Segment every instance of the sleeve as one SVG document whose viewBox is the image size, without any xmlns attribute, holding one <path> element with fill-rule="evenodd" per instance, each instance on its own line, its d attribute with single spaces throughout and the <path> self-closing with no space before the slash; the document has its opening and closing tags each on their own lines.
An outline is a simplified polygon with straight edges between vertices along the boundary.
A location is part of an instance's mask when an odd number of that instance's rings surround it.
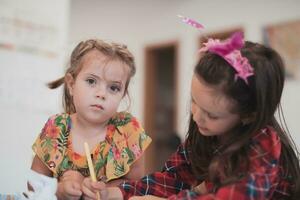
<svg viewBox="0 0 300 200">
<path fill-rule="evenodd" d="M 278 137 L 274 134 L 261 133 L 250 146 L 250 153 L 249 151 L 250 160 L 249 173 L 242 179 L 232 184 L 220 187 L 216 192 L 210 192 L 207 194 L 201 195 L 192 191 L 190 186 L 193 185 L 193 178 L 183 178 L 191 176 L 190 166 L 186 166 L 186 160 L 177 163 L 177 166 L 174 161 L 172 166 L 166 166 L 165 171 L 149 175 L 138 181 L 125 182 L 119 186 L 125 199 L 127 199 L 132 196 L 148 195 L 153 195 L 161 197 L 167 197 L 171 200 L 189 199 L 193 200 L 254 200 L 252 199 L 259 200 L 272 199 L 272 196 L 279 182 L 279 170 L 280 166 L 278 165 L 280 156 L 281 144 Z M 174 155 L 170 158 L 175 160 Z M 180 155 L 178 151 L 176 155 Z M 174 169 L 171 171 L 168 169 Z"/>
<path fill-rule="evenodd" d="M 208 200 L 236 200 L 234 199 L 243 200 L 261 200 L 272 199 L 272 196 L 278 184 L 280 179 L 279 174 L 280 168 L 279 163 L 281 147 L 281 143 L 278 137 L 275 133 L 267 132 L 265 128 L 260 134 L 259 133 L 253 141 L 250 146 L 250 166 L 248 175 L 241 180 L 232 184 L 221 187 L 214 193 L 210 193 L 203 195 L 199 195 L 192 191 L 188 190 L 183 190 L 176 194 L 169 197 L 168 199 L 172 200 L 177 199 L 185 199 Z"/>
<path fill-rule="evenodd" d="M 32 148 L 35 153 L 39 158 L 53 173 L 54 177 L 57 177 L 57 169 L 63 158 L 64 149 L 64 145 L 62 144 L 66 144 L 67 140 L 67 139 L 64 134 L 60 133 L 65 132 L 66 128 L 66 124 L 63 122 L 65 121 L 63 116 L 59 115 L 55 115 L 55 116 L 50 117 L 44 126 L 41 132 L 37 138 L 32 146 Z"/>
<path fill-rule="evenodd" d="M 209 193 L 204 195 L 200 195 L 190 190 L 183 190 L 176 194 L 169 197 L 168 199 L 172 200 L 179 199 L 183 199 L 208 200 L 236 200 L 234 199 L 243 200 L 264 200 L 269 199 L 270 193 L 272 189 L 276 183 L 276 175 L 272 174 L 262 174 L 250 173 L 246 178 L 240 181 L 233 184 L 224 186 L 219 188 L 216 193 Z M 271 170 L 270 173 L 277 173 Z M 265 172 L 268 173 L 268 171 Z"/>
<path fill-rule="evenodd" d="M 195 181 L 191 170 L 189 162 L 188 163 L 186 152 L 182 145 L 180 145 L 177 150 L 168 160 L 165 164 L 165 166 L 162 172 L 156 172 L 152 174 L 145 176 L 141 180 L 137 181 L 126 181 L 118 186 L 123 193 L 124 199 L 128 199 L 129 197 L 137 195 L 137 196 L 150 194 L 162 197 L 168 197 L 181 191 L 185 189 L 190 189 L 190 185 Z"/>
<path fill-rule="evenodd" d="M 130 170 L 130 166 L 137 160 L 141 157 L 151 142 L 151 138 L 146 134 L 140 122 L 134 117 L 130 114 L 125 112 L 119 114 L 117 120 L 115 117 L 114 121 L 116 128 L 115 133 L 112 140 L 111 147 L 108 153 L 108 156 L 106 168 L 106 174 L 108 181 L 113 179 L 118 178 L 124 175 Z"/>
<path fill-rule="evenodd" d="M 126 125 L 119 127 L 120 132 L 122 133 L 126 142 L 126 146 L 128 149 L 128 153 L 131 154 L 132 158 L 127 162 L 129 163 L 133 162 L 133 161 L 138 159 L 144 152 L 152 141 L 151 139 L 146 133 L 139 120 L 128 113 L 129 117 L 130 115 L 130 120 Z"/>
</svg>

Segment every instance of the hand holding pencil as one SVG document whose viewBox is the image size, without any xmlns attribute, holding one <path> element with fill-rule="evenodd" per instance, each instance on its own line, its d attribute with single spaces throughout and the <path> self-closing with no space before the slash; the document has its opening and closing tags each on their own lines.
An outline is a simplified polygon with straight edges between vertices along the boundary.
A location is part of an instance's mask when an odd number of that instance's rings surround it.
<svg viewBox="0 0 300 200">
<path fill-rule="evenodd" d="M 91 178 L 93 182 L 97 182 L 97 181 L 93 165 L 91 158 L 91 156 L 89 146 L 87 142 L 84 142 L 84 147 L 86 155 L 88 165 L 90 173 Z M 100 194 L 101 193 L 97 192 L 97 200 L 100 200 Z"/>
</svg>

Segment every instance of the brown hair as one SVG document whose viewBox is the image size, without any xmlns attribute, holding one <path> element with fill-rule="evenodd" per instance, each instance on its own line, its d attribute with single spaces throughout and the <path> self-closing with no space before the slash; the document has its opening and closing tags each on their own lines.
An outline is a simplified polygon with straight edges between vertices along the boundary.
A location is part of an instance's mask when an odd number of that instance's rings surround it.
<svg viewBox="0 0 300 200">
<path fill-rule="evenodd" d="M 69 68 L 66 71 L 64 76 L 47 84 L 50 89 L 54 89 L 64 84 L 63 99 L 63 106 L 66 113 L 72 113 L 76 112 L 73 102 L 72 96 L 71 96 L 65 81 L 65 76 L 70 73 L 75 80 L 81 69 L 80 63 L 84 55 L 93 50 L 96 50 L 102 53 L 106 56 L 114 60 L 119 60 L 124 63 L 128 66 L 130 70 L 128 78 L 125 85 L 125 91 L 124 95 L 128 95 L 128 86 L 132 76 L 135 74 L 136 70 L 133 54 L 128 50 L 126 45 L 115 43 L 109 43 L 101 40 L 95 39 L 88 39 L 90 40 L 83 41 L 78 44 L 73 51 L 71 55 Z"/>
<path fill-rule="evenodd" d="M 193 171 L 197 176 L 200 181 L 207 178 L 213 182 L 217 187 L 236 181 L 244 175 L 248 171 L 249 159 L 247 156 L 251 134 L 257 132 L 268 125 L 273 127 L 276 131 L 282 143 L 281 156 L 281 162 L 284 168 L 290 175 L 295 186 L 293 196 L 293 200 L 299 195 L 300 189 L 300 178 L 299 153 L 294 142 L 289 135 L 288 131 L 284 130 L 285 124 L 280 125 L 275 118 L 276 109 L 284 119 L 281 108 L 280 102 L 285 80 L 284 65 L 282 60 L 278 53 L 273 50 L 262 45 L 250 42 L 246 42 L 244 47 L 241 50 L 242 55 L 247 58 L 254 69 L 254 76 L 248 77 L 248 85 L 241 79 L 235 80 L 235 71 L 224 59 L 217 55 L 209 52 L 205 53 L 201 58 L 195 68 L 194 73 L 207 83 L 213 86 L 217 86 L 223 90 L 224 94 L 235 101 L 237 105 L 233 112 L 239 114 L 242 119 L 254 115 L 256 119 L 247 124 L 240 123 L 231 131 L 229 139 L 221 146 L 216 136 L 210 137 L 206 137 L 199 133 L 196 123 L 190 118 L 189 130 L 188 130 L 186 147 L 189 151 L 189 155 Z M 226 177 L 220 181 L 220 176 Z M 244 171 L 241 172 L 241 163 Z"/>
</svg>

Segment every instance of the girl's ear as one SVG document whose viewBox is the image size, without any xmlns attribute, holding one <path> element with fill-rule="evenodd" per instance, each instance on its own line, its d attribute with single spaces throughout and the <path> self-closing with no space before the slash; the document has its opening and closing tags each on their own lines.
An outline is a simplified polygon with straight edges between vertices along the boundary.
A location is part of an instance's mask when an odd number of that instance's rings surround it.
<svg viewBox="0 0 300 200">
<path fill-rule="evenodd" d="M 73 95 L 73 88 L 75 81 L 73 77 L 70 73 L 67 73 L 65 76 L 65 82 L 67 86 L 69 92 L 72 97 Z"/>
<path fill-rule="evenodd" d="M 256 112 L 252 113 L 246 116 L 242 117 L 242 121 L 241 119 L 243 125 L 246 125 L 251 123 L 255 121 L 256 116 Z"/>
</svg>

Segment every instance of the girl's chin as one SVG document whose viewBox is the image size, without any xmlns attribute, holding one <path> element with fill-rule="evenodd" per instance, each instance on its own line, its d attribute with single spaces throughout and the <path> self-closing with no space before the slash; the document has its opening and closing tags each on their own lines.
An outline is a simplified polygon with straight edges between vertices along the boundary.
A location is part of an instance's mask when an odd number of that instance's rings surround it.
<svg viewBox="0 0 300 200">
<path fill-rule="evenodd" d="M 199 131 L 201 135 L 206 136 L 218 136 L 218 134 L 212 132 L 207 129 L 203 128 L 205 129 L 202 128 L 198 128 Z"/>
<path fill-rule="evenodd" d="M 211 136 L 211 133 L 207 130 L 209 129 L 198 128 L 199 131 L 202 135 L 207 136 Z"/>
<path fill-rule="evenodd" d="M 207 128 L 203 128 L 198 126 L 198 130 L 201 132 L 208 132 L 208 129 Z"/>
</svg>

